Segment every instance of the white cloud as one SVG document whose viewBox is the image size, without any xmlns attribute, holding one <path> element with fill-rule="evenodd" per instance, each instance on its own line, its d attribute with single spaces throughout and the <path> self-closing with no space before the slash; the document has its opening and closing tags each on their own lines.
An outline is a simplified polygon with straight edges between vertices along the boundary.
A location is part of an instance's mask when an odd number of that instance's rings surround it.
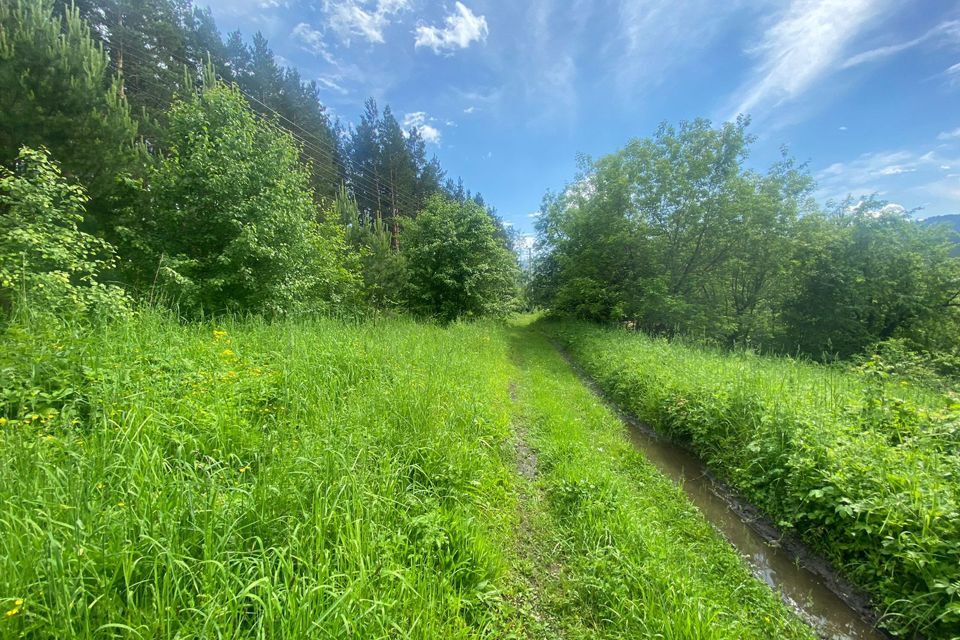
<svg viewBox="0 0 960 640">
<path fill-rule="evenodd" d="M 800 96 L 823 75 L 836 70 L 836 63 L 850 42 L 889 7 L 891 0 L 791 0 L 787 9 L 767 31 L 759 44 L 749 52 L 759 60 L 749 81 L 740 89 L 732 116 L 774 108 Z"/>
<path fill-rule="evenodd" d="M 472 114 L 477 111 L 477 107 L 473 106 L 464 109 L 462 113 L 468 114 Z"/>
<path fill-rule="evenodd" d="M 305 22 L 301 22 L 294 27 L 290 34 L 292 38 L 298 41 L 303 49 L 307 51 L 323 58 L 329 62 L 333 63 L 333 57 L 329 52 L 324 41 L 324 34 L 320 31 L 313 28 Z"/>
<path fill-rule="evenodd" d="M 728 25 L 738 25 L 754 21 L 753 12 L 765 2 L 753 0 L 626 0 L 616 2 L 616 17 L 620 26 L 618 31 L 610 34 L 602 48 L 604 57 L 611 61 L 610 72 L 619 90 L 628 95 L 634 96 L 672 77 L 681 65 L 694 59 L 724 33 Z M 589 42 L 594 47 L 594 39 L 588 34 Z"/>
<path fill-rule="evenodd" d="M 947 141 L 956 139 L 960 138 L 960 127 L 959 127 L 950 131 L 941 132 L 937 137 L 938 140 L 943 141 Z"/>
<path fill-rule="evenodd" d="M 948 84 L 955 86 L 960 84 L 960 62 L 951 66 L 944 71 L 944 75 L 948 77 Z"/>
<path fill-rule="evenodd" d="M 899 175 L 905 173 L 910 173 L 916 171 L 916 167 L 911 167 L 900 165 L 892 165 L 881 168 L 876 172 L 880 175 L 885 176 Z"/>
<path fill-rule="evenodd" d="M 406 113 L 402 121 L 402 126 L 406 129 L 414 128 L 418 130 L 425 143 L 439 145 L 441 141 L 442 133 L 436 128 L 428 123 L 436 119 L 429 116 L 426 112 L 421 111 Z"/>
<path fill-rule="evenodd" d="M 884 214 L 892 214 L 903 215 L 908 211 L 903 205 L 896 203 L 891 203 L 887 204 L 880 209 L 879 213 Z"/>
<path fill-rule="evenodd" d="M 847 131 L 848 129 L 848 127 L 844 125 L 837 128 L 840 131 Z"/>
<path fill-rule="evenodd" d="M 424 47 L 430 48 L 437 54 L 447 51 L 467 48 L 474 42 L 485 42 L 489 32 L 485 16 L 478 16 L 462 3 L 458 1 L 455 5 L 456 12 L 446 17 L 443 27 L 420 25 L 416 28 L 415 39 L 415 48 Z"/>
<path fill-rule="evenodd" d="M 392 16 L 408 8 L 411 0 L 377 0 L 373 2 L 366 0 L 325 0 L 324 7 L 329 19 L 329 27 L 338 34 L 348 43 L 352 37 L 356 36 L 373 43 L 384 43 L 384 30 L 391 22 Z"/>
<path fill-rule="evenodd" d="M 849 162 L 835 162 L 814 175 L 818 184 L 817 196 L 821 199 L 839 201 L 849 194 L 884 193 L 894 188 L 900 196 L 910 194 L 919 199 L 926 199 L 933 195 L 946 199 L 953 188 L 948 176 L 943 176 L 944 167 L 955 166 L 960 162 L 960 157 L 943 156 L 942 151 L 933 150 L 923 153 L 901 150 L 866 153 Z"/>
<path fill-rule="evenodd" d="M 913 48 L 930 40 L 943 36 L 956 40 L 960 38 L 960 21 L 949 21 L 940 24 L 918 37 L 901 43 L 880 47 L 857 54 L 846 60 L 840 68 L 845 69 L 883 59 Z"/>
<path fill-rule="evenodd" d="M 318 84 L 327 89 L 346 96 L 350 91 L 340 84 L 342 77 L 338 75 L 319 76 L 317 79 Z"/>
</svg>

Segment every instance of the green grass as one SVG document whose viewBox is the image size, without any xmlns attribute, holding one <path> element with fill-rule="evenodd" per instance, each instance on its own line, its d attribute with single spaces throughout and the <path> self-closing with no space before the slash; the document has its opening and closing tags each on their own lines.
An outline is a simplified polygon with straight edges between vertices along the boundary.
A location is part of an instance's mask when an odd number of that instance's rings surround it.
<svg viewBox="0 0 960 640">
<path fill-rule="evenodd" d="M 35 320 L 6 325 L 0 355 L 0 638 L 429 638 L 658 637 L 687 638 L 810 637 L 770 590 L 751 577 L 741 561 L 676 489 L 630 448 L 619 421 L 583 387 L 540 335 L 521 327 L 473 323 L 442 328 L 398 320 L 351 324 L 331 320 L 267 322 L 254 320 L 182 325 L 164 314 L 147 312 L 97 328 Z M 537 457 L 537 475 L 530 479 L 517 472 L 517 447 Z"/>
<path fill-rule="evenodd" d="M 497 582 L 506 569 L 503 547 L 513 512 L 512 477 L 501 446 L 508 434 L 504 345 L 500 333 L 482 325 L 441 329 L 402 322 L 350 326 L 331 322 L 179 326 L 165 318 L 150 315 L 72 338 L 7 332 L 3 388 L 20 387 L 20 412 L 9 397 L 0 446 L 0 484 L 4 492 L 0 540 L 0 607 L 17 613 L 0 622 L 1 637 L 362 637 L 498 637 L 501 618 Z"/>
<path fill-rule="evenodd" d="M 580 323 L 543 322 L 539 327 L 560 341 L 609 394 L 628 411 L 677 440 L 689 443 L 712 468 L 786 528 L 795 530 L 874 596 L 890 629 L 906 635 L 917 631 L 931 638 L 960 638 L 960 414 L 957 400 L 887 375 L 879 363 L 863 374 L 781 358 L 766 358 L 747 353 L 725 353 L 671 342 L 623 330 L 611 330 Z"/>
<path fill-rule="evenodd" d="M 627 441 L 624 424 L 584 385 L 542 334 L 519 326 L 511 331 L 514 357 L 519 371 L 515 388 L 518 410 L 515 423 L 538 457 L 534 499 L 527 502 L 537 549 L 541 550 L 532 565 L 533 583 L 542 585 L 543 599 L 563 638 L 684 638 L 688 639 L 813 638 L 811 634 L 768 587 L 751 576 L 741 559 L 688 501 L 681 490 L 661 474 Z"/>
</svg>

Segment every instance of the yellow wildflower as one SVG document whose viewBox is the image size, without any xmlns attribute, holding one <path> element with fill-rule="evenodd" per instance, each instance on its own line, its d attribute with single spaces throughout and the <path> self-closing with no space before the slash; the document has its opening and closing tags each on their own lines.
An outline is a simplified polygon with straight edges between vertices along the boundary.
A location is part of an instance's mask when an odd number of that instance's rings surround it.
<svg viewBox="0 0 960 640">
<path fill-rule="evenodd" d="M 229 378 L 235 378 L 238 376 L 237 375 L 236 371 L 231 370 L 226 373 L 226 377 Z"/>
<path fill-rule="evenodd" d="M 239 469 L 239 473 L 244 473 L 249 470 L 250 470 L 251 467 L 249 466 L 244 466 Z"/>
<path fill-rule="evenodd" d="M 3 417 L 0 417 L 0 426 L 2 426 L 6 425 L 8 421 L 7 418 Z"/>
<path fill-rule="evenodd" d="M 219 339 L 224 337 L 228 335 L 227 331 L 221 330 L 214 330 L 213 332 L 213 336 L 215 339 Z"/>
<path fill-rule="evenodd" d="M 14 606 L 6 612 L 5 617 L 11 617 L 17 614 L 20 610 L 24 602 L 22 599 L 18 598 L 14 601 Z"/>
<path fill-rule="evenodd" d="M 228 349 L 224 349 L 221 353 L 220 355 L 225 358 L 231 358 L 235 356 L 235 354 L 232 350 Z"/>
</svg>

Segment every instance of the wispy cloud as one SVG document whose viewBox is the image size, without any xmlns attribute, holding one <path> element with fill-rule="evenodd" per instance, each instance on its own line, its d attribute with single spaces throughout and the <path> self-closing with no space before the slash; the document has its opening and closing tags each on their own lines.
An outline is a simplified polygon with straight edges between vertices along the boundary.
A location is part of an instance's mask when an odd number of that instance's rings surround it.
<svg viewBox="0 0 960 640">
<path fill-rule="evenodd" d="M 474 42 L 485 42 L 489 32 L 485 16 L 475 14 L 466 6 L 458 1 L 455 5 L 455 12 L 445 18 L 443 27 L 422 25 L 418 26 L 415 33 L 415 48 L 426 47 L 431 49 L 438 54 L 466 48 Z"/>
<path fill-rule="evenodd" d="M 442 137 L 440 130 L 428 123 L 436 120 L 429 116 L 426 112 L 421 111 L 405 113 L 402 124 L 405 129 L 417 129 L 425 142 L 429 144 L 439 145 Z"/>
<path fill-rule="evenodd" d="M 960 85 L 960 62 L 951 66 L 944 71 L 943 74 L 947 79 L 947 83 L 952 86 L 956 86 Z"/>
<path fill-rule="evenodd" d="M 818 184 L 817 196 L 821 199 L 839 201 L 848 194 L 861 195 L 872 193 L 884 194 L 894 190 L 899 194 L 912 194 L 919 200 L 932 194 L 941 196 L 951 189 L 960 188 L 960 183 L 950 176 L 943 174 L 960 161 L 960 157 L 952 157 L 948 145 L 941 145 L 936 149 L 932 149 L 923 153 L 905 150 L 864 153 L 852 161 L 835 163 L 814 174 Z M 924 194 L 926 188 L 931 194 Z"/>
<path fill-rule="evenodd" d="M 393 16 L 398 13 L 409 8 L 410 0 L 377 0 L 373 2 L 361 0 L 324 0 L 324 8 L 328 16 L 329 27 L 348 43 L 354 37 L 358 37 L 373 43 L 384 43 L 384 30 L 391 22 Z"/>
<path fill-rule="evenodd" d="M 619 0 L 615 11 L 620 30 L 613 33 L 605 48 L 605 57 L 611 61 L 611 75 L 620 91 L 632 94 L 658 84 L 669 77 L 672 71 L 711 44 L 743 10 L 763 3 L 740 0 L 687 0 L 680 2 L 673 0 Z"/>
<path fill-rule="evenodd" d="M 749 51 L 758 61 L 750 78 L 737 93 L 735 107 L 731 116 L 768 110 L 799 97 L 822 76 L 836 70 L 838 61 L 854 38 L 889 9 L 892 0 L 791 0 L 788 7 L 766 32 L 759 44 Z"/>
<path fill-rule="evenodd" d="M 290 34 L 291 38 L 298 42 L 303 49 L 320 57 L 331 63 L 334 63 L 334 58 L 327 48 L 325 41 L 323 32 L 313 28 L 308 23 L 302 22 L 294 27 Z"/>
<path fill-rule="evenodd" d="M 845 69 L 887 58 L 925 43 L 943 37 L 953 40 L 960 40 L 960 21 L 948 21 L 938 25 L 916 38 L 899 43 L 876 48 L 854 55 L 845 61 L 840 68 Z"/>
<path fill-rule="evenodd" d="M 319 85 L 329 90 L 337 93 L 341 95 L 345 95 L 349 94 L 349 90 L 342 85 L 342 76 L 336 74 L 317 77 L 317 81 Z"/>
<path fill-rule="evenodd" d="M 950 131 L 941 132 L 936 138 L 941 141 L 946 141 L 960 139 L 960 127 L 957 128 Z"/>
</svg>

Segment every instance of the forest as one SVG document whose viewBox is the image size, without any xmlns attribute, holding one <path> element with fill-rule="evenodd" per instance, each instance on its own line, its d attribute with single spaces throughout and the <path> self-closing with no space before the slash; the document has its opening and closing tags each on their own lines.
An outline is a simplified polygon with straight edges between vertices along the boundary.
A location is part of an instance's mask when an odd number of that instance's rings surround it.
<svg viewBox="0 0 960 640">
<path fill-rule="evenodd" d="M 319 86 L 278 61 L 263 34 L 221 33 L 211 12 L 184 0 L 0 0 L 0 604 L 0 639 L 11 638 L 872 638 L 960 639 L 960 233 L 949 215 L 918 224 L 915 213 L 870 194 L 822 204 L 810 169 L 786 151 L 764 172 L 751 167 L 751 120 L 670 122 L 603 157 L 580 156 L 577 175 L 542 199 L 532 256 L 521 256 L 521 238 L 484 197 L 445 171 L 416 126 L 405 130 L 389 106 L 368 98 L 356 123 L 343 122 L 324 107 Z M 684 480 L 675 483 L 640 444 L 638 433 L 696 458 L 732 518 L 767 527 L 757 535 L 821 585 L 829 603 L 790 599 L 785 579 L 757 563 L 697 501 Z M 836 620 L 817 615 L 818 605 L 844 612 Z"/>
</svg>

